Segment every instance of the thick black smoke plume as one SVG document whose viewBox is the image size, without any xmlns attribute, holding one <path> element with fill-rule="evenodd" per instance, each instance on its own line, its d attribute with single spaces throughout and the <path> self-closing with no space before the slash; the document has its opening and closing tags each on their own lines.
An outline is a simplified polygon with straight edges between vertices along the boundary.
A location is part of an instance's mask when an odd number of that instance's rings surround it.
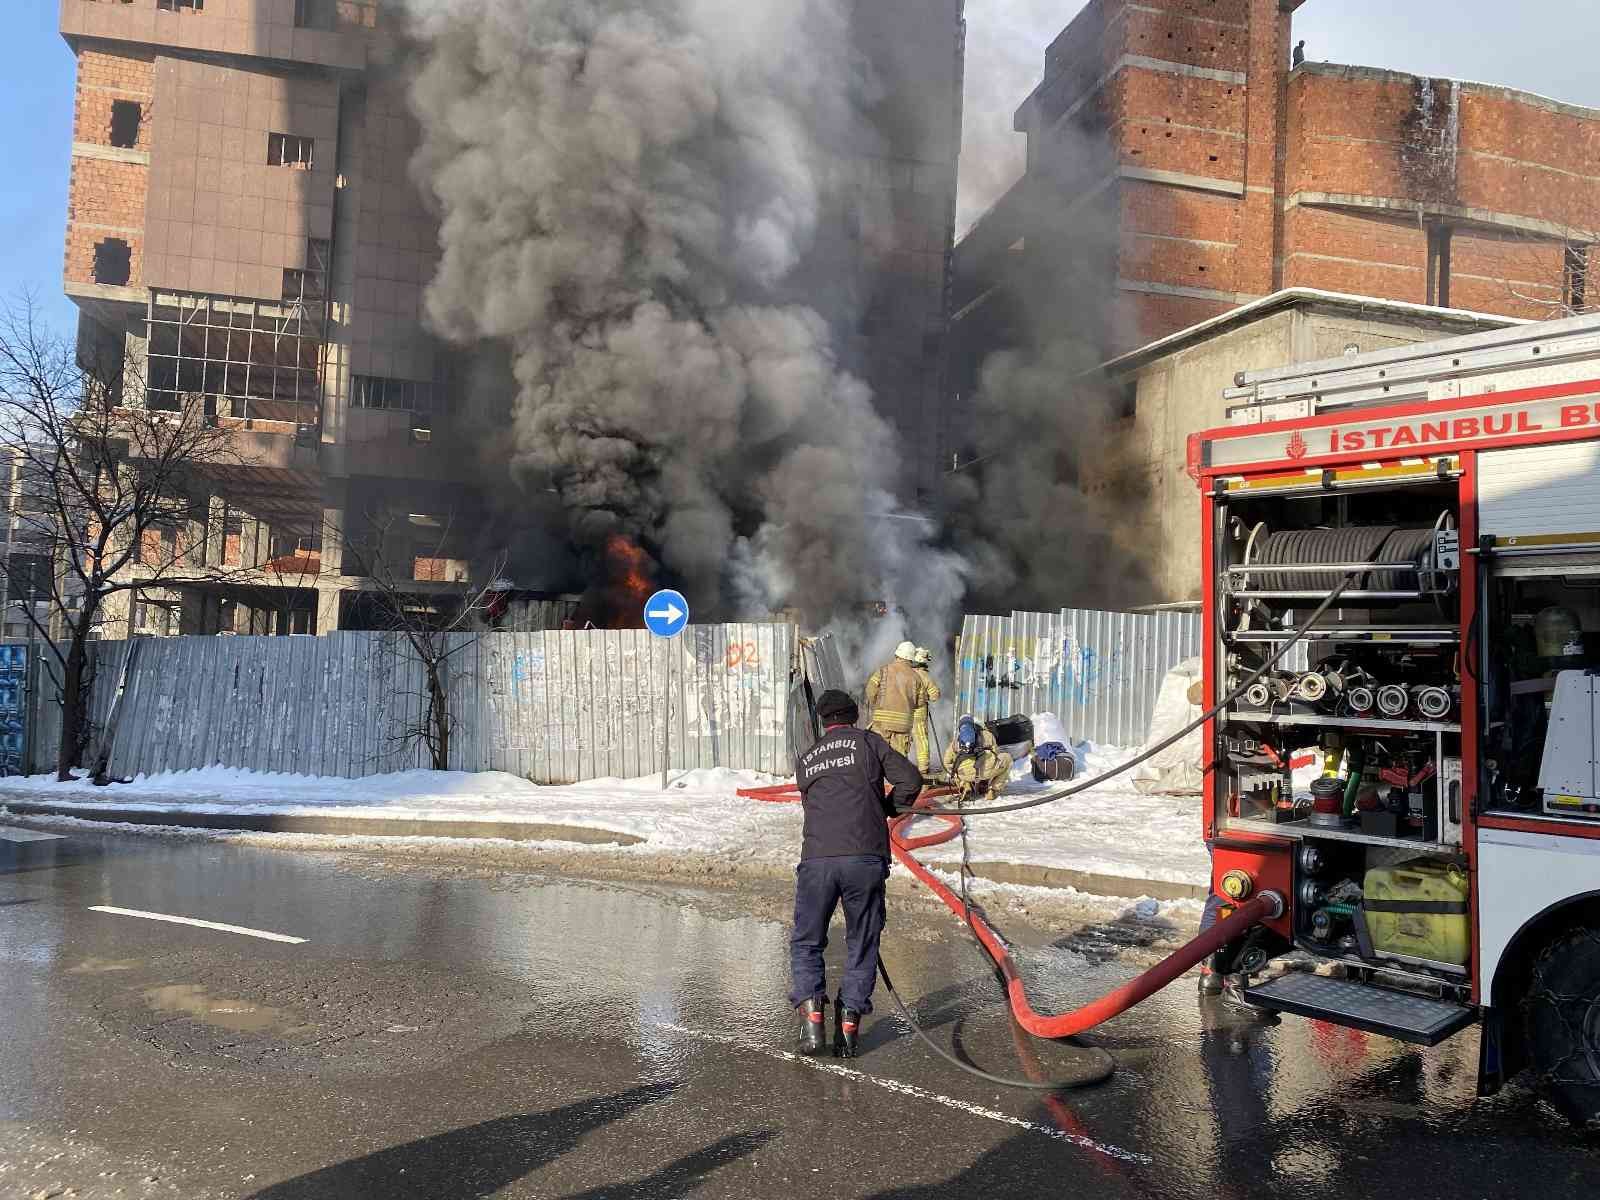
<svg viewBox="0 0 1600 1200">
<path fill-rule="evenodd" d="M 573 541 L 587 547 L 620 532 L 653 549 L 702 610 L 756 612 L 794 605 L 820 621 L 877 598 L 897 601 L 946 625 L 961 591 L 961 560 L 932 550 L 925 525 L 895 520 L 900 454 L 865 385 L 839 368 L 824 316 L 785 288 L 831 219 L 865 194 L 858 175 L 873 135 L 858 115 L 874 88 L 868 67 L 851 55 L 848 15 L 836 0 L 408 0 L 417 61 L 411 99 L 423 133 L 414 174 L 440 212 L 442 263 L 426 294 L 429 317 L 438 332 L 459 343 L 508 346 L 515 380 L 513 463 L 533 496 L 559 496 Z"/>
</svg>

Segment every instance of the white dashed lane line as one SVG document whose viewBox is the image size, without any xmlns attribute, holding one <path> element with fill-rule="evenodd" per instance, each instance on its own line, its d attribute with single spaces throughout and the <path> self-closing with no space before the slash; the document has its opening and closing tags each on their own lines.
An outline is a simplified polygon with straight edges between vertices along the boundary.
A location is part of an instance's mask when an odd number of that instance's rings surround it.
<svg viewBox="0 0 1600 1200">
<path fill-rule="evenodd" d="M 284 943 L 299 944 L 305 943 L 307 939 L 300 937 L 223 923 L 213 922 L 195 918 L 143 911 L 111 906 L 90 906 L 90 911 L 184 925 L 236 934 Z"/>
<path fill-rule="evenodd" d="M 710 1033 L 663 1021 L 657 1027 L 695 1040 L 740 1049 L 866 1083 L 903 1095 L 930 1102 L 985 1119 L 1023 1129 L 1125 1162 L 1143 1164 L 1154 1163 L 1153 1157 L 1026 1119 L 924 1089 L 918 1086 L 852 1069 L 825 1058 L 813 1058 L 744 1041 L 731 1036 Z"/>
</svg>

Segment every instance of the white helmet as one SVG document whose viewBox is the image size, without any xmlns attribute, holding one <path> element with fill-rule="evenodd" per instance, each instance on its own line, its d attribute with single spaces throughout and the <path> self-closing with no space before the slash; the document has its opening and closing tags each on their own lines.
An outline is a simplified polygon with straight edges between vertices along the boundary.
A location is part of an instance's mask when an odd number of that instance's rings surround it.
<svg viewBox="0 0 1600 1200">
<path fill-rule="evenodd" d="M 909 663 L 915 663 L 917 656 L 917 647 L 908 640 L 900 643 L 894 651 L 894 657 Z"/>
<path fill-rule="evenodd" d="M 931 665 L 931 651 L 926 647 L 917 647 L 914 664 L 920 667 L 927 667 Z"/>
</svg>

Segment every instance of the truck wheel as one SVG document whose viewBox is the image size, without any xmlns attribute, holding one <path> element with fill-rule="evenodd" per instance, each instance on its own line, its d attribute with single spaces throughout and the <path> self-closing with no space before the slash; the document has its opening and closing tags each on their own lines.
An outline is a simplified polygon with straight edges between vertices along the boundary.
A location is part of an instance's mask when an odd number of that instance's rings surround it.
<svg viewBox="0 0 1600 1200">
<path fill-rule="evenodd" d="M 1579 1126 L 1600 1127 L 1600 930 L 1582 929 L 1561 936 L 1545 948 L 1536 960 L 1527 992 L 1522 1003 L 1527 1044 L 1532 1064 L 1541 1077 L 1550 1099 Z"/>
</svg>

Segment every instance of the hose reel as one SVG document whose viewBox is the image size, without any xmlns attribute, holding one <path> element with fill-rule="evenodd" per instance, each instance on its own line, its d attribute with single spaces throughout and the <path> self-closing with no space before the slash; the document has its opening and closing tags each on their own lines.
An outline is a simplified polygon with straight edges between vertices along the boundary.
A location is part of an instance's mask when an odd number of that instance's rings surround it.
<svg viewBox="0 0 1600 1200">
<path fill-rule="evenodd" d="M 1373 525 L 1332 528 L 1270 530 L 1264 521 L 1248 530 L 1241 561 L 1229 568 L 1230 590 L 1238 600 L 1281 602 L 1318 598 L 1347 578 L 1355 577 L 1343 599 L 1354 604 L 1392 604 L 1432 599 L 1443 613 L 1445 599 L 1457 591 L 1459 541 L 1450 512 L 1442 511 L 1432 525 L 1413 527 Z"/>
</svg>

